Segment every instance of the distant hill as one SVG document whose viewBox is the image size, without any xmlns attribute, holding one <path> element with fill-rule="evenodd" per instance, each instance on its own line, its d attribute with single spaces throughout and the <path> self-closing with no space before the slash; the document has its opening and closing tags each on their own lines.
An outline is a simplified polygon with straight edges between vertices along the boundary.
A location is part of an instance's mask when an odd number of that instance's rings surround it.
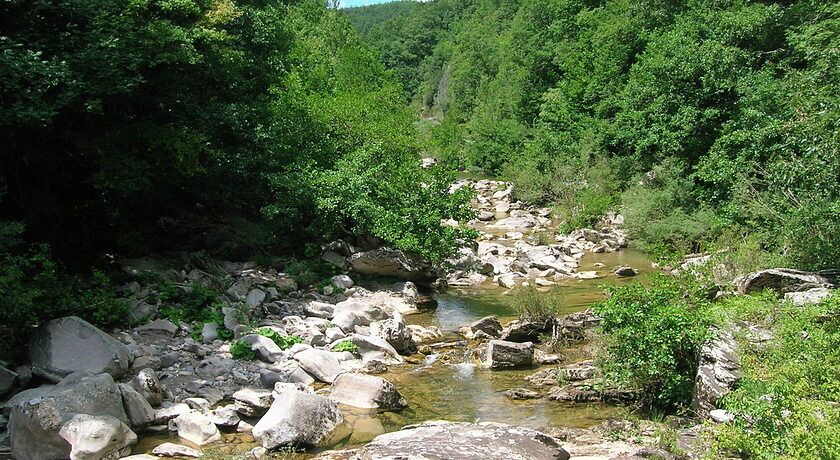
<svg viewBox="0 0 840 460">
<path fill-rule="evenodd" d="M 345 8 L 341 10 L 347 15 L 353 25 L 359 30 L 362 35 L 366 35 L 372 27 L 394 18 L 411 14 L 422 3 L 412 0 L 404 0 L 364 6 Z"/>
</svg>

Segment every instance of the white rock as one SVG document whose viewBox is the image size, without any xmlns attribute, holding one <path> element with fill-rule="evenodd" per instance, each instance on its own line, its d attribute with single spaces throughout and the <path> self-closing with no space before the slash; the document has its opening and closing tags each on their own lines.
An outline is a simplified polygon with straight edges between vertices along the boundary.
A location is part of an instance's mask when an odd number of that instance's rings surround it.
<svg viewBox="0 0 840 460">
<path fill-rule="evenodd" d="M 209 417 L 194 410 L 188 412 L 180 415 L 169 422 L 170 430 L 177 431 L 178 436 L 190 442 L 200 446 L 221 440 L 221 435 L 217 427 Z"/>
</svg>

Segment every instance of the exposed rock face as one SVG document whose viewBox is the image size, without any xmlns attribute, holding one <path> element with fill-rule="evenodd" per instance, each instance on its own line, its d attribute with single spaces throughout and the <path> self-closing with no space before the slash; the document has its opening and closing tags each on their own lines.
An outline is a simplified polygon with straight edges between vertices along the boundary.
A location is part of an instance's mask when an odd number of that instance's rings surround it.
<svg viewBox="0 0 840 460">
<path fill-rule="evenodd" d="M 325 397 L 305 392 L 295 391 L 288 391 L 279 395 L 268 411 L 253 428 L 253 435 L 267 450 L 287 445 L 304 445 L 311 446 L 321 444 L 343 420 L 335 402 Z"/>
<path fill-rule="evenodd" d="M 387 276 L 400 278 L 413 281 L 433 281 L 436 277 L 434 271 L 429 264 L 416 258 L 408 256 L 401 251 L 387 248 L 380 248 L 373 250 L 357 253 L 350 256 L 349 263 L 356 272 L 368 275 Z"/>
<path fill-rule="evenodd" d="M 506 369 L 527 368 L 533 366 L 534 348 L 533 343 L 529 342 L 522 343 L 510 342 L 499 340 L 491 340 L 488 345 L 486 357 L 486 363 L 490 369 Z"/>
<path fill-rule="evenodd" d="M 34 373 L 53 382 L 57 382 L 74 372 L 85 371 L 95 374 L 106 373 L 118 378 L 124 375 L 129 368 L 130 362 L 130 354 L 127 347 L 89 323 L 75 316 L 70 316 L 50 321 L 37 329 L 30 340 L 29 351 Z"/>
<path fill-rule="evenodd" d="M 703 345 L 700 350 L 699 365 L 695 382 L 695 388 L 692 402 L 692 406 L 696 414 L 701 417 L 707 417 L 710 411 L 715 410 L 717 401 L 731 390 L 732 386 L 740 374 L 740 360 L 738 354 L 738 347 L 731 330 L 724 330 L 719 332 L 717 336 Z"/>
<path fill-rule="evenodd" d="M 801 291 L 807 290 L 813 288 L 823 288 L 832 287 L 830 280 L 822 275 L 815 273 L 789 269 L 779 268 L 763 270 L 749 274 L 738 281 L 738 291 L 742 294 L 746 294 L 761 291 L 767 289 L 782 293 Z"/>
<path fill-rule="evenodd" d="M 70 460 L 98 460 L 106 458 L 117 458 L 130 452 L 130 446 L 137 443 L 137 436 L 123 422 L 112 416 L 77 414 L 62 425 L 59 431 L 60 436 L 68 442 L 71 448 L 69 456 Z"/>
<path fill-rule="evenodd" d="M 378 436 L 370 443 L 358 451 L 353 460 L 394 460 L 413 459 L 436 460 L 487 460 L 491 459 L 520 460 L 566 460 L 571 457 L 560 445 L 556 439 L 537 431 L 496 423 L 460 423 L 437 421 L 425 423 L 399 431 Z"/>
<path fill-rule="evenodd" d="M 345 373 L 339 376 L 335 381 L 331 390 L 331 398 L 342 404 L 367 409 L 401 410 L 407 406 L 406 402 L 393 384 L 382 378 L 370 375 Z"/>
<path fill-rule="evenodd" d="M 71 451 L 71 444 L 59 432 L 64 424 L 78 414 L 95 414 L 99 416 L 108 416 L 122 423 L 129 422 L 124 410 L 120 391 L 109 374 L 94 375 L 80 373 L 69 376 L 56 385 L 47 385 L 24 391 L 14 396 L 7 404 L 11 411 L 9 427 L 12 454 L 14 458 L 21 460 L 38 460 L 50 458 L 69 458 Z"/>
</svg>

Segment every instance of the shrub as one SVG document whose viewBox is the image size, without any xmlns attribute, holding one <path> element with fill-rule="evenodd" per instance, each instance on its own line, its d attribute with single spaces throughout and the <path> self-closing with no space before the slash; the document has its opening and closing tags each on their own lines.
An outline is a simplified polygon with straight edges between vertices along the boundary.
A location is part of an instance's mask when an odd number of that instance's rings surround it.
<svg viewBox="0 0 840 460">
<path fill-rule="evenodd" d="M 608 378 L 621 386 L 638 392 L 641 403 L 651 409 L 676 410 L 688 405 L 691 398 L 699 348 L 707 337 L 711 319 L 709 315 L 709 302 L 703 298 L 701 288 L 688 278 L 677 279 L 655 276 L 650 287 L 634 284 L 607 288 L 608 298 L 594 306 L 595 312 L 602 318 L 600 329 L 603 334 L 603 348 L 599 354 L 599 362 Z"/>
<path fill-rule="evenodd" d="M 303 339 L 298 336 L 292 335 L 282 335 L 273 329 L 266 327 L 256 329 L 257 334 L 269 338 L 278 345 L 280 349 L 284 350 L 289 348 L 295 344 L 303 343 Z"/>
<path fill-rule="evenodd" d="M 234 359 L 254 360 L 256 356 L 255 353 L 252 349 L 250 344 L 242 340 L 236 340 L 231 343 L 230 348 L 230 352 Z"/>
<path fill-rule="evenodd" d="M 747 317 L 773 330 L 774 337 L 772 341 L 759 347 L 745 345 L 742 357 L 742 376 L 734 390 L 723 398 L 721 406 L 737 415 L 734 422 L 716 427 L 714 432 L 716 457 L 736 455 L 741 458 L 823 460 L 840 458 L 840 407 L 836 404 L 840 399 L 840 350 L 837 346 L 840 341 L 840 294 L 836 293 L 819 305 L 799 307 L 785 303 L 781 304 L 771 296 L 748 298 L 741 297 L 729 302 L 724 308 L 728 310 L 739 310 L 738 317 Z"/>
<path fill-rule="evenodd" d="M 563 306 L 563 294 L 561 290 L 557 289 L 552 289 L 546 292 L 541 292 L 532 285 L 516 288 L 511 291 L 506 301 L 522 320 L 542 324 L 546 324 L 553 323 L 562 310 Z"/>
<path fill-rule="evenodd" d="M 333 350 L 337 352 L 349 352 L 355 355 L 359 355 L 360 350 L 358 346 L 354 342 L 348 341 L 343 341 L 333 346 Z"/>
</svg>

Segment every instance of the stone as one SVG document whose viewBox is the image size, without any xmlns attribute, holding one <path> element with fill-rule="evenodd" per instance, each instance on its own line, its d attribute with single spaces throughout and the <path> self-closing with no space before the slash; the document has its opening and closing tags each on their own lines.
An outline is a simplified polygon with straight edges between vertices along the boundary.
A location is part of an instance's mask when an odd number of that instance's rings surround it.
<svg viewBox="0 0 840 460">
<path fill-rule="evenodd" d="M 692 408 L 699 417 L 706 417 L 714 410 L 719 399 L 729 392 L 740 375 L 740 360 L 738 352 L 738 345 L 731 329 L 717 331 L 716 336 L 702 345 L 699 354 L 699 360 L 692 400 Z"/>
<path fill-rule="evenodd" d="M 196 374 L 203 378 L 210 379 L 230 374 L 236 364 L 233 359 L 215 355 L 206 358 L 201 361 L 196 369 Z"/>
<path fill-rule="evenodd" d="M 782 268 L 771 269 L 763 270 L 749 274 L 737 281 L 738 291 L 742 294 L 747 294 L 768 289 L 781 293 L 802 291 L 814 288 L 827 288 L 832 287 L 831 281 L 825 277 L 816 273 Z"/>
<path fill-rule="evenodd" d="M 397 351 L 385 340 L 379 337 L 356 334 L 350 334 L 345 340 L 349 340 L 357 346 L 363 362 L 368 362 L 372 360 L 377 360 L 389 365 L 398 364 L 402 364 L 404 361 Z"/>
<path fill-rule="evenodd" d="M 513 274 L 508 273 L 504 273 L 506 274 L 499 275 L 497 279 L 498 285 L 509 289 L 515 287 L 516 285 Z"/>
<path fill-rule="evenodd" d="M 539 393 L 535 391 L 530 390 L 523 388 L 517 388 L 515 389 L 509 389 L 504 392 L 505 396 L 513 400 L 535 399 L 540 397 Z"/>
<path fill-rule="evenodd" d="M 161 457 L 182 457 L 197 458 L 203 455 L 201 452 L 186 446 L 167 442 L 156 446 L 152 451 L 152 453 Z"/>
<path fill-rule="evenodd" d="M 328 303 L 312 301 L 305 305 L 304 306 L 304 313 L 309 317 L 315 317 L 327 319 L 332 319 L 334 315 L 334 310 L 335 306 Z"/>
<path fill-rule="evenodd" d="M 407 326 L 412 336 L 413 341 L 418 344 L 423 344 L 439 340 L 444 336 L 442 332 L 437 326 L 430 326 L 426 327 L 418 325 L 409 324 Z"/>
<path fill-rule="evenodd" d="M 353 270 L 361 274 L 394 277 L 414 281 L 433 281 L 437 277 L 431 265 L 416 258 L 406 255 L 403 251 L 386 248 L 377 249 L 353 254 L 348 260 Z"/>
<path fill-rule="evenodd" d="M 18 382 L 19 378 L 19 374 L 3 366 L 0 366 L 0 395 L 4 395 L 13 389 Z"/>
<path fill-rule="evenodd" d="M 34 373 L 54 383 L 75 372 L 84 371 L 94 374 L 107 373 L 118 379 L 127 373 L 130 362 L 130 354 L 127 347 L 104 332 L 87 322 L 75 316 L 69 316 L 50 321 L 34 330 L 29 345 L 29 353 Z"/>
<path fill-rule="evenodd" d="M 533 343 L 529 342 L 521 343 L 498 340 L 491 340 L 488 345 L 486 355 L 486 363 L 489 368 L 494 370 L 503 369 L 508 369 L 527 368 L 533 366 L 534 347 Z"/>
<path fill-rule="evenodd" d="M 374 440 L 358 451 L 357 458 L 367 460 L 387 460 L 410 459 L 437 460 L 486 460 L 490 459 L 519 460 L 567 460 L 571 457 L 561 446 L 557 439 L 537 431 L 491 422 L 475 423 L 432 421 L 409 427 L 402 430 L 377 436 Z"/>
<path fill-rule="evenodd" d="M 184 413 L 173 419 L 169 423 L 170 431 L 177 431 L 178 436 L 192 443 L 200 446 L 221 440 L 221 435 L 217 427 L 209 417 L 197 411 L 191 410 L 188 412 Z"/>
<path fill-rule="evenodd" d="M 345 290 L 351 288 L 354 284 L 353 280 L 349 276 L 345 275 L 336 275 L 331 278 L 331 283 L 336 287 Z"/>
<path fill-rule="evenodd" d="M 93 375 L 88 373 L 80 372 L 67 377 L 56 385 L 46 385 L 21 392 L 12 397 L 6 404 L 10 414 L 8 425 L 12 456 L 19 460 L 38 460 L 48 458 L 68 458 L 71 453 L 71 444 L 59 432 L 63 425 L 76 415 L 92 413 L 98 416 L 109 417 L 121 423 L 128 423 L 120 391 L 110 374 Z"/>
<path fill-rule="evenodd" d="M 155 420 L 155 411 L 144 397 L 129 384 L 122 383 L 118 385 L 121 395 L 124 409 L 130 423 L 130 427 L 137 428 L 143 427 L 151 423 Z"/>
<path fill-rule="evenodd" d="M 616 268 L 613 272 L 613 274 L 619 277 L 632 277 L 638 275 L 638 270 L 628 266 L 621 266 Z"/>
<path fill-rule="evenodd" d="M 208 415 L 210 419 L 215 425 L 226 428 L 234 427 L 238 425 L 241 420 L 235 408 L 235 404 L 228 404 L 228 405 L 215 408 Z"/>
<path fill-rule="evenodd" d="M 392 383 L 380 377 L 363 374 L 346 373 L 338 376 L 333 384 L 330 395 L 331 398 L 342 404 L 365 409 L 378 409 L 392 411 L 400 410 L 408 406 L 405 400 Z"/>
<path fill-rule="evenodd" d="M 266 292 L 260 289 L 253 289 L 249 291 L 245 299 L 245 303 L 250 307 L 255 307 L 259 305 L 265 301 L 267 296 Z"/>
<path fill-rule="evenodd" d="M 160 381 L 155 371 L 151 368 L 147 368 L 142 370 L 132 379 L 131 383 L 135 390 L 143 396 L 148 401 L 151 406 L 156 406 L 160 405 L 167 390 Z"/>
<path fill-rule="evenodd" d="M 503 328 L 497 317 L 493 316 L 488 316 L 473 322 L 470 326 L 470 330 L 472 334 L 474 334 L 481 331 L 492 337 L 499 337 Z"/>
<path fill-rule="evenodd" d="M 192 410 L 187 404 L 183 403 L 173 404 L 168 402 L 165 406 L 155 410 L 155 417 L 154 424 L 163 424 L 175 418 Z"/>
<path fill-rule="evenodd" d="M 218 331 L 218 324 L 214 322 L 208 322 L 203 324 L 201 335 L 202 339 L 202 343 L 209 344 L 218 339 L 219 336 Z"/>
<path fill-rule="evenodd" d="M 322 444 L 337 427 L 342 423 L 343 419 L 335 402 L 325 397 L 314 394 L 296 391 L 289 391 L 283 393 L 276 399 L 267 413 L 253 427 L 253 435 L 265 449 L 274 449 L 281 446 L 299 445 L 308 446 L 316 446 Z"/>
<path fill-rule="evenodd" d="M 325 330 L 324 336 L 325 335 L 327 341 L 331 343 L 346 337 L 346 334 L 338 327 L 330 327 Z"/>
<path fill-rule="evenodd" d="M 61 426 L 59 433 L 70 445 L 70 451 L 69 456 L 70 460 L 98 460 L 106 458 L 117 458 L 130 452 L 130 446 L 137 444 L 137 437 L 124 422 L 114 417 L 103 415 L 76 414 Z"/>
<path fill-rule="evenodd" d="M 240 340 L 251 345 L 251 348 L 255 353 L 258 359 L 270 363 L 278 362 L 284 359 L 286 355 L 274 341 L 267 337 L 257 334 L 249 334 L 242 337 Z"/>
<path fill-rule="evenodd" d="M 816 304 L 830 296 L 832 291 L 826 288 L 813 288 L 806 291 L 796 292 L 789 292 L 784 294 L 784 299 L 793 303 L 798 306 L 801 306 L 809 304 Z"/>
<path fill-rule="evenodd" d="M 261 416 L 267 412 L 273 402 L 271 390 L 263 389 L 244 388 L 235 392 L 232 396 L 234 402 L 235 410 L 239 413 L 247 417 L 257 417 Z"/>
<path fill-rule="evenodd" d="M 188 405 L 191 409 L 196 410 L 200 412 L 205 413 L 209 411 L 211 407 L 211 403 L 204 398 L 198 397 L 191 397 L 183 399 L 183 402 Z"/>
<path fill-rule="evenodd" d="M 146 324 L 139 326 L 134 329 L 134 332 L 144 337 L 153 339 L 154 338 L 173 338 L 178 331 L 178 327 L 168 319 L 157 319 Z"/>
<path fill-rule="evenodd" d="M 500 338 L 505 341 L 518 342 L 538 342 L 540 339 L 540 335 L 550 332 L 550 327 L 546 324 L 537 323 L 529 321 L 515 320 L 507 324 L 503 330 Z"/>
<path fill-rule="evenodd" d="M 410 281 L 401 282 L 395 283 L 391 286 L 389 290 L 400 295 L 410 301 L 416 301 L 420 294 L 418 289 L 414 283 Z"/>
<path fill-rule="evenodd" d="M 341 372 L 339 361 L 334 357 L 332 353 L 324 350 L 314 349 L 306 349 L 294 355 L 294 359 L 299 362 L 301 367 L 308 373 L 320 381 L 327 383 L 332 383 Z"/>
<path fill-rule="evenodd" d="M 140 370 L 146 368 L 150 368 L 155 370 L 159 370 L 162 366 L 162 360 L 156 356 L 151 355 L 147 356 L 142 356 L 138 357 L 132 362 L 131 367 L 132 370 Z"/>
<path fill-rule="evenodd" d="M 716 409 L 709 412 L 709 418 L 713 421 L 719 423 L 728 423 L 734 421 L 736 417 L 735 414 L 722 409 Z"/>
<path fill-rule="evenodd" d="M 352 445 L 365 443 L 371 441 L 377 436 L 384 433 L 386 431 L 381 421 L 375 418 L 360 418 L 353 423 L 351 436 L 349 442 Z"/>
<path fill-rule="evenodd" d="M 314 383 L 315 379 L 305 371 L 297 361 L 292 360 L 276 364 L 269 369 L 275 374 L 269 381 L 264 382 L 263 387 L 268 388 L 273 388 L 274 384 L 278 382 L 303 383 L 303 384 L 310 385 Z"/>
<path fill-rule="evenodd" d="M 415 351 L 417 347 L 412 337 L 411 331 L 407 327 L 402 317 L 399 313 L 395 312 L 393 318 L 384 321 L 371 324 L 371 335 L 380 337 L 393 347 L 398 353 L 411 354 Z"/>
</svg>

